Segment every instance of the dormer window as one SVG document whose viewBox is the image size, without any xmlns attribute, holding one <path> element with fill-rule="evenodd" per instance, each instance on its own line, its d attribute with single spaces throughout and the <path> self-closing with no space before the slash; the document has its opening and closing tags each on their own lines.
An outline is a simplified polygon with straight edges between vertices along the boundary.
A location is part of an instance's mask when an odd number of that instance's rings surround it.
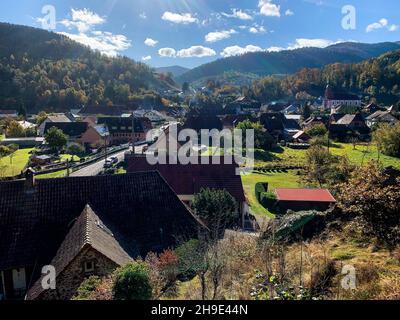
<svg viewBox="0 0 400 320">
<path fill-rule="evenodd" d="M 84 264 L 84 272 L 87 273 L 93 272 L 95 267 L 94 261 L 85 261 Z"/>
</svg>

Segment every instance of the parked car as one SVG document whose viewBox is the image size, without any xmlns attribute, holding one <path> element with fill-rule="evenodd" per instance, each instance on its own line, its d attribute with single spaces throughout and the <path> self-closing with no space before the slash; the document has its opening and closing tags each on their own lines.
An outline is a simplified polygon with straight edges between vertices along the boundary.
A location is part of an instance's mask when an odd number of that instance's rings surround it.
<svg viewBox="0 0 400 320">
<path fill-rule="evenodd" d="M 119 159 L 117 158 L 119 157 L 114 156 L 110 157 L 111 162 L 114 164 L 118 163 Z"/>
<path fill-rule="evenodd" d="M 111 168 L 113 165 L 113 161 L 109 158 L 108 157 L 105 161 L 105 162 L 103 166 L 105 168 Z"/>
</svg>

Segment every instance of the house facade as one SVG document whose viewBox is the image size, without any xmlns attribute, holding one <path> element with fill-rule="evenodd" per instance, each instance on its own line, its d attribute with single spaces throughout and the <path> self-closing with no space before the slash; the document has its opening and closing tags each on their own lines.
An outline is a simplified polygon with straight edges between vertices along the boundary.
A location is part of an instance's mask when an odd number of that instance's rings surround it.
<svg viewBox="0 0 400 320">
<path fill-rule="evenodd" d="M 348 106 L 361 107 L 361 99 L 356 95 L 351 94 L 337 91 L 329 85 L 326 88 L 323 105 L 324 103 L 324 108 L 332 111 L 333 112 L 337 107 L 342 106 Z"/>
<path fill-rule="evenodd" d="M 109 133 L 110 144 L 120 144 L 134 142 L 145 141 L 148 131 L 152 129 L 152 125 L 150 120 L 146 118 L 118 117 L 98 117 L 98 125 L 106 125 L 108 129 Z"/>
</svg>

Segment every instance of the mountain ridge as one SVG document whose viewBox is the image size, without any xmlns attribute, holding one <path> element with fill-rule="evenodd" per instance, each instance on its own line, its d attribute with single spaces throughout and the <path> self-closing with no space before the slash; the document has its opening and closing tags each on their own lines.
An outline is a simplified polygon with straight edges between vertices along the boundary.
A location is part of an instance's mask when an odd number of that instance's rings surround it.
<svg viewBox="0 0 400 320">
<path fill-rule="evenodd" d="M 278 52 L 257 52 L 244 54 L 244 55 L 222 58 L 195 68 L 183 74 L 176 79 L 179 83 L 188 82 L 194 82 L 200 79 L 208 77 L 214 77 L 221 75 L 225 72 L 233 72 L 250 73 L 255 74 L 261 77 L 270 75 L 279 74 L 283 75 L 295 73 L 305 68 L 318 68 L 329 64 L 338 63 L 356 63 L 368 59 L 376 57 L 384 53 L 395 50 L 400 49 L 400 42 L 384 42 L 373 44 L 350 42 L 343 42 L 324 48 L 320 48 L 310 47 L 291 50 L 285 50 Z"/>
</svg>

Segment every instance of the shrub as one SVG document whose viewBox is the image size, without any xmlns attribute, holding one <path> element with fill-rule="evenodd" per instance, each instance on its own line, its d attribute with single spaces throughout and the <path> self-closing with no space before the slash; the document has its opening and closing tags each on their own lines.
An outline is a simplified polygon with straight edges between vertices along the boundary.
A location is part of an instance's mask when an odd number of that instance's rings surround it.
<svg viewBox="0 0 400 320">
<path fill-rule="evenodd" d="M 77 143 L 73 143 L 69 145 L 67 149 L 67 153 L 71 155 L 79 156 L 79 157 L 83 155 L 85 152 L 85 150 L 82 145 L 81 145 Z"/>
<path fill-rule="evenodd" d="M 326 135 L 327 134 L 327 130 L 325 126 L 326 125 L 321 124 L 317 124 L 305 130 L 305 133 L 311 137 L 322 136 Z"/>
<path fill-rule="evenodd" d="M 150 300 L 152 297 L 152 288 L 150 284 L 150 273 L 149 266 L 145 263 L 141 261 L 136 261 L 120 268 L 116 272 L 116 276 L 115 281 L 113 287 L 114 298 L 118 300 Z"/>
<path fill-rule="evenodd" d="M 192 279 L 198 272 L 198 271 L 202 269 L 204 264 L 204 253 L 202 249 L 200 241 L 195 239 L 192 239 L 182 244 L 175 249 L 175 252 L 178 257 L 178 270 L 181 278 L 185 280 Z"/>
<path fill-rule="evenodd" d="M 76 300 L 91 300 L 92 295 L 95 291 L 97 287 L 101 282 L 100 278 L 96 276 L 90 276 L 89 278 L 85 279 L 77 290 L 77 294 L 71 299 Z"/>
<path fill-rule="evenodd" d="M 260 195 L 260 200 L 259 202 L 266 208 L 272 208 L 276 205 L 277 199 L 277 197 L 275 193 L 271 192 L 262 192 Z"/>
<path fill-rule="evenodd" d="M 263 193 L 268 191 L 268 183 L 264 182 L 257 182 L 255 186 L 255 194 L 257 199 L 261 204 L 261 193 Z"/>
</svg>

